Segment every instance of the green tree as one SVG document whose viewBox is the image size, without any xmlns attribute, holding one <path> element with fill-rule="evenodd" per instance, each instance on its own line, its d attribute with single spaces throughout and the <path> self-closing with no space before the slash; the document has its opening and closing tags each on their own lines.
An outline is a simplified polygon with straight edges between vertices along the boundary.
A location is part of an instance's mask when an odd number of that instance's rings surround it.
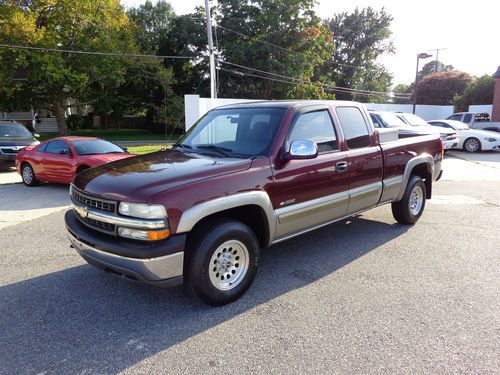
<svg viewBox="0 0 500 375">
<path fill-rule="evenodd" d="M 171 4 L 164 0 L 161 0 L 154 4 L 149 0 L 136 8 L 132 8 L 127 12 L 130 18 L 139 25 L 138 40 L 141 50 L 147 53 L 157 53 L 163 41 L 170 31 L 175 14 Z"/>
<path fill-rule="evenodd" d="M 454 69 L 455 68 L 451 65 L 446 65 L 440 61 L 433 60 L 425 64 L 419 72 L 419 81 L 423 79 L 426 76 L 432 73 L 449 71 Z"/>
<path fill-rule="evenodd" d="M 311 83 L 317 81 L 329 81 L 321 75 L 320 68 L 324 60 L 329 58 L 333 52 L 331 36 L 327 28 L 315 14 L 314 10 L 315 0 L 251 0 L 247 2 L 236 0 L 220 0 L 215 13 L 218 27 L 219 57 L 222 61 L 221 68 L 221 94 L 229 96 L 235 95 L 252 98 L 320 98 L 329 96 L 324 87 Z M 225 61 L 280 75 L 284 77 L 273 76 L 275 80 L 260 78 L 269 75 L 256 71 L 251 71 L 226 64 Z M 289 81 L 286 77 L 298 78 L 294 85 L 278 81 Z M 238 76 L 234 71 L 244 73 Z"/>
<path fill-rule="evenodd" d="M 462 95 L 468 84 L 472 81 L 472 77 L 466 73 L 454 70 L 429 74 L 418 83 L 417 94 L 417 104 L 444 105 L 448 105 L 453 103 L 453 100 L 456 95 Z"/>
<path fill-rule="evenodd" d="M 495 83 L 495 79 L 490 75 L 484 75 L 480 77 L 475 79 L 467 85 L 462 95 L 456 95 L 453 101 L 455 106 L 456 111 L 467 111 L 470 105 L 492 104 L 493 100 Z"/>
<path fill-rule="evenodd" d="M 17 106 L 49 109 L 55 113 L 60 132 L 67 133 L 65 110 L 72 102 L 71 106 L 84 104 L 97 105 L 115 100 L 113 95 L 126 80 L 127 61 L 124 57 L 39 51 L 0 49 L 0 75 L 2 83 L 0 90 L 0 106 L 10 108 Z M 68 50 L 120 52 L 137 52 L 134 37 L 134 25 L 130 22 L 118 0 L 4 0 L 0 5 L 0 43 Z M 25 81 L 15 81 L 15 73 L 21 69 L 27 72 Z"/>
<path fill-rule="evenodd" d="M 413 83 L 411 84 L 399 84 L 394 87 L 393 92 L 395 96 L 393 100 L 395 104 L 409 104 L 411 99 L 410 98 L 410 94 L 411 96 L 413 89 L 414 85 Z M 409 96 L 406 98 L 402 96 Z"/>
<path fill-rule="evenodd" d="M 392 76 L 383 65 L 377 62 L 378 58 L 385 54 L 390 54 L 394 52 L 394 47 L 390 39 L 391 35 L 390 26 L 393 19 L 383 7 L 379 12 L 370 7 L 363 9 L 356 8 L 353 13 L 344 12 L 335 15 L 326 21 L 334 39 L 335 51 L 324 68 L 330 77 L 338 86 L 354 89 L 388 92 L 391 85 Z M 351 100 L 354 96 L 350 93 L 336 94 L 339 99 Z M 379 100 L 383 98 L 370 95 L 371 100 Z"/>
</svg>

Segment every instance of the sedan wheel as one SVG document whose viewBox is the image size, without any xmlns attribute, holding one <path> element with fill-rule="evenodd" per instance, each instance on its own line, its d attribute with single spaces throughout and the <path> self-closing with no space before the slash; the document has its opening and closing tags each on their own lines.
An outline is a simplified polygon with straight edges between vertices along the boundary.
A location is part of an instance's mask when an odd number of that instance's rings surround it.
<svg viewBox="0 0 500 375">
<path fill-rule="evenodd" d="M 21 171 L 23 183 L 27 186 L 32 187 L 37 185 L 38 181 L 35 176 L 34 172 L 31 166 L 32 165 L 25 163 L 27 164 L 24 164 Z"/>
<path fill-rule="evenodd" d="M 470 138 L 466 140 L 464 144 L 464 149 L 468 152 L 474 153 L 479 151 L 481 147 L 480 141 L 478 139 L 474 138 Z"/>
</svg>

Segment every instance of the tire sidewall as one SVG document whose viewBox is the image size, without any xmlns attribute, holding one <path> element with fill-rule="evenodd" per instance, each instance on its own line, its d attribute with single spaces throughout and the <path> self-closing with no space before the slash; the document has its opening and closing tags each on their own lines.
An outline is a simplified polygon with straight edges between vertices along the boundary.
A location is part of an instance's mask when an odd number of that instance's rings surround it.
<svg viewBox="0 0 500 375">
<path fill-rule="evenodd" d="M 35 186 L 37 181 L 35 175 L 34 171 L 30 164 L 28 163 L 27 163 L 23 165 L 21 169 L 21 174 L 22 180 L 25 185 L 30 187 Z M 32 177 L 32 179 L 30 183 L 26 182 L 24 175 L 24 170 L 28 168 L 29 169 L 30 169 Z"/>
<path fill-rule="evenodd" d="M 424 181 L 418 176 L 413 176 L 410 180 L 408 184 L 407 190 L 405 192 L 403 199 L 404 204 L 406 208 L 405 216 L 407 216 L 408 222 L 412 223 L 416 223 L 422 215 L 425 208 L 426 200 L 426 189 Z M 423 200 L 421 208 L 417 215 L 412 214 L 409 208 L 409 202 L 413 189 L 418 185 L 422 190 L 423 196 Z"/>
<path fill-rule="evenodd" d="M 244 224 L 234 221 L 228 221 L 207 229 L 208 233 L 199 239 L 193 249 L 190 249 L 187 259 L 188 263 L 186 269 L 188 282 L 192 292 L 201 300 L 209 305 L 220 306 L 232 302 L 242 296 L 250 286 L 256 274 L 259 260 L 260 251 L 260 247 L 256 238 L 252 231 Z M 243 243 L 247 248 L 249 256 L 249 263 L 247 273 L 238 285 L 229 290 L 220 290 L 213 285 L 209 276 L 209 265 L 215 250 L 225 242 L 231 240 L 237 240 Z"/>
</svg>

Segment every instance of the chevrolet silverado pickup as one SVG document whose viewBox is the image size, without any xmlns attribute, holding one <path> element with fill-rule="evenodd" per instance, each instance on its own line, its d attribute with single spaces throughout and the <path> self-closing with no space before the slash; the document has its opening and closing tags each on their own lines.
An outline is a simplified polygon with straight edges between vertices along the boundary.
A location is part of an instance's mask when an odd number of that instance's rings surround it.
<svg viewBox="0 0 500 375">
<path fill-rule="evenodd" d="M 334 101 L 273 101 L 241 104 L 220 107 L 207 113 L 170 149 L 118 161 L 84 171 L 76 176 L 70 189 L 73 208 L 66 213 L 65 220 L 71 245 L 87 262 L 101 269 L 130 280 L 161 286 L 185 285 L 190 292 L 207 304 L 224 305 L 237 299 L 249 288 L 256 274 L 261 249 L 378 206 L 391 203 L 393 216 L 401 224 L 412 225 L 421 217 L 427 199 L 431 198 L 433 182 L 440 178 L 443 147 L 439 134 L 400 138 L 383 130 L 375 131 L 365 106 L 354 102 Z"/>
</svg>

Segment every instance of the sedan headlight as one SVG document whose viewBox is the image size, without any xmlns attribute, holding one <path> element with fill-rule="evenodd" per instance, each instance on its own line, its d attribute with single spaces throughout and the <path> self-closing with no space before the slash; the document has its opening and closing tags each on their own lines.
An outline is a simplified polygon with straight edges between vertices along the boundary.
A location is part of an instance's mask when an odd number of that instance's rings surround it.
<svg viewBox="0 0 500 375">
<path fill-rule="evenodd" d="M 492 137 L 488 138 L 486 138 L 486 141 L 491 142 L 495 142 L 499 140 L 499 139 Z"/>
<path fill-rule="evenodd" d="M 162 219 L 167 217 L 166 210 L 163 205 L 152 205 L 132 203 L 124 202 L 119 203 L 119 213 L 123 215 L 133 217 L 147 219 Z"/>
</svg>

